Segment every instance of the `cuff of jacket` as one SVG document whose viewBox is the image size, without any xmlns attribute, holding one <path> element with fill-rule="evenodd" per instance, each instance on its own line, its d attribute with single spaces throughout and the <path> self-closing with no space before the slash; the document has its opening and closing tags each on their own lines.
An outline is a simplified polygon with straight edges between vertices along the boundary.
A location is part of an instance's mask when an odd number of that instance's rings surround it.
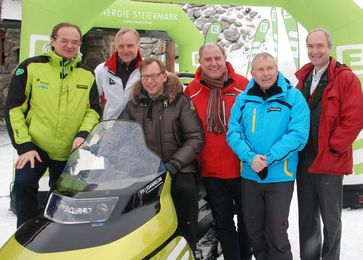
<svg viewBox="0 0 363 260">
<path fill-rule="evenodd" d="M 82 131 L 78 132 L 79 133 L 75 136 L 77 137 L 81 137 L 85 139 L 86 139 L 89 134 L 89 132 L 87 131 Z"/>
<path fill-rule="evenodd" d="M 24 143 L 17 145 L 16 149 L 18 154 L 19 155 L 20 155 L 32 150 L 36 150 L 36 146 L 31 142 L 27 142 L 25 143 Z"/>
<path fill-rule="evenodd" d="M 256 155 L 256 153 L 252 151 L 251 151 L 247 153 L 248 159 L 247 157 L 246 161 L 249 166 L 251 165 L 253 160 Z"/>
</svg>

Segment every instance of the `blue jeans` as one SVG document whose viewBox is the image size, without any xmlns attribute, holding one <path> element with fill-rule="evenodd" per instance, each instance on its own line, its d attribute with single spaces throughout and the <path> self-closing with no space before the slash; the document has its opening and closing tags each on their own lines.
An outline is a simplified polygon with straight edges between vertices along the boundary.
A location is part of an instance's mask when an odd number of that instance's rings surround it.
<svg viewBox="0 0 363 260">
<path fill-rule="evenodd" d="M 208 200 L 212 209 L 212 213 L 216 226 L 217 235 L 222 247 L 223 255 L 225 260 L 239 259 L 250 259 L 251 255 L 251 249 L 245 227 L 243 222 L 241 204 L 241 191 L 240 178 L 230 179 L 224 179 L 208 177 L 205 177 L 204 180 L 208 196 Z M 234 221 L 234 214 L 237 213 L 238 225 L 238 231 L 236 228 Z"/>
<path fill-rule="evenodd" d="M 30 163 L 28 163 L 21 169 L 16 169 L 15 174 L 15 178 L 14 182 L 13 191 L 15 198 L 15 207 L 17 218 L 17 227 L 20 227 L 23 223 L 39 214 L 37 195 L 39 187 L 39 181 L 49 167 L 49 178 L 50 176 L 49 186 L 52 187 L 56 182 L 63 170 L 66 164 L 66 161 L 59 161 L 51 160 L 46 152 L 38 148 L 36 149 L 41 158 L 42 162 L 40 162 L 35 159 L 35 164 L 34 168 L 30 168 Z"/>
</svg>

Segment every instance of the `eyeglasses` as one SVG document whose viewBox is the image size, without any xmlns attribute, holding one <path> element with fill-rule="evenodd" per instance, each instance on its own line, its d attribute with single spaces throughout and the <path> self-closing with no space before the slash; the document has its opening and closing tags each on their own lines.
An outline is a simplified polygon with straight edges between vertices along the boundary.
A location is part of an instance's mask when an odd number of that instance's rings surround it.
<svg viewBox="0 0 363 260">
<path fill-rule="evenodd" d="M 141 77 L 140 77 L 142 81 L 147 81 L 148 79 L 155 80 L 164 72 L 159 72 L 161 73 L 155 73 L 148 75 L 141 75 Z"/>
<path fill-rule="evenodd" d="M 70 44 L 74 47 L 76 47 L 80 45 L 81 43 L 81 42 L 76 40 L 72 40 L 61 38 L 59 38 L 55 37 L 55 39 L 60 39 L 58 40 L 62 43 L 60 44 L 66 45 Z"/>
</svg>

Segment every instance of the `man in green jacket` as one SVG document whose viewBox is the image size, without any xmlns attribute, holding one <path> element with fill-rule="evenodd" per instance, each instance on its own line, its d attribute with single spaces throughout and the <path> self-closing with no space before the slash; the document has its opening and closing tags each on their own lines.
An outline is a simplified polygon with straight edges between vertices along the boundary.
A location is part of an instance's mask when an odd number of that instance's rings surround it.
<svg viewBox="0 0 363 260">
<path fill-rule="evenodd" d="M 82 64 L 78 52 L 81 41 L 81 32 L 78 26 L 67 23 L 60 23 L 54 27 L 51 35 L 50 50 L 39 56 L 28 58 L 18 66 L 10 83 L 5 112 L 5 118 L 9 135 L 13 144 L 19 155 L 16 165 L 15 178 L 13 190 L 15 198 L 15 208 L 17 216 L 17 227 L 38 214 L 37 194 L 39 186 L 39 181 L 48 167 L 50 179 L 49 183 L 50 187 L 55 183 L 61 173 L 72 150 L 80 146 L 99 119 L 100 111 L 97 88 L 93 72 Z"/>
</svg>

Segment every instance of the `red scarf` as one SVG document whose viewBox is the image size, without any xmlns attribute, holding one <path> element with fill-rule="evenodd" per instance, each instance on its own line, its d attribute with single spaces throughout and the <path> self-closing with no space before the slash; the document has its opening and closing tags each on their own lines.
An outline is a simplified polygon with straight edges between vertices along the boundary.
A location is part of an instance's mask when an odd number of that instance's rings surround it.
<svg viewBox="0 0 363 260">
<path fill-rule="evenodd" d="M 227 69 L 220 79 L 212 79 L 205 74 L 201 70 L 201 77 L 211 89 L 211 91 L 208 102 L 206 113 L 207 123 L 206 121 L 207 131 L 212 132 L 218 135 L 226 132 L 225 107 L 222 100 L 221 90 L 224 86 L 224 83 L 228 75 Z"/>
</svg>

